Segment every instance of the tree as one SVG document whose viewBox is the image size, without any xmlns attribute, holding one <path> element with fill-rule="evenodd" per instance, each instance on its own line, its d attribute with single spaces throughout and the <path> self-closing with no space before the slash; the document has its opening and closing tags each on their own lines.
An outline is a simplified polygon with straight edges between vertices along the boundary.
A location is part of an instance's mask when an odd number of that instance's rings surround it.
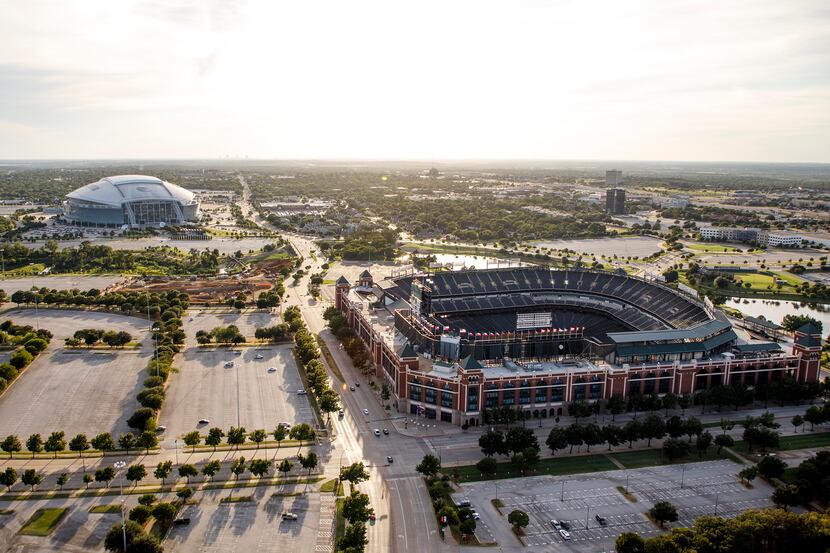
<svg viewBox="0 0 830 553">
<path fill-rule="evenodd" d="M 460 532 L 464 535 L 469 536 L 474 535 L 477 524 L 475 518 L 470 517 L 461 521 L 459 528 Z"/>
<path fill-rule="evenodd" d="M 172 461 L 165 461 L 160 463 L 159 463 L 154 471 L 154 477 L 162 481 L 162 486 L 164 486 L 167 477 L 171 474 L 173 467 Z"/>
<path fill-rule="evenodd" d="M 87 473 L 83 475 L 83 481 L 86 486 L 86 489 L 89 489 L 89 484 L 94 480 L 92 475 Z"/>
<path fill-rule="evenodd" d="M 505 448 L 504 441 L 504 437 L 503 433 L 497 430 L 493 430 L 491 429 L 481 435 L 478 442 L 482 452 L 484 455 L 489 457 L 503 452 Z"/>
<path fill-rule="evenodd" d="M 510 452 L 517 453 L 522 452 L 528 448 L 535 448 L 538 452 L 539 448 L 538 441 L 532 429 L 518 426 L 509 429 L 505 437 L 505 449 Z"/>
<path fill-rule="evenodd" d="M 153 507 L 152 512 L 154 518 L 164 525 L 168 525 L 175 519 L 178 509 L 172 503 L 166 502 L 160 502 Z"/>
<path fill-rule="evenodd" d="M 184 487 L 176 492 L 177 497 L 178 497 L 184 501 L 186 501 L 193 496 L 194 492 L 193 488 L 188 487 Z"/>
<path fill-rule="evenodd" d="M 749 483 L 756 478 L 758 474 L 758 470 L 757 466 L 751 466 L 745 468 L 741 470 L 738 474 L 742 481 Z"/>
<path fill-rule="evenodd" d="M 684 421 L 679 416 L 675 415 L 670 418 L 666 421 L 666 430 L 668 435 L 672 438 L 678 438 L 686 434 L 686 429 Z"/>
<path fill-rule="evenodd" d="M 493 457 L 485 457 L 476 463 L 476 468 L 484 478 L 495 475 L 497 471 L 497 467 L 498 463 Z"/>
<path fill-rule="evenodd" d="M 612 415 L 612 421 L 615 421 L 615 416 L 624 412 L 626 407 L 626 402 L 624 398 L 621 394 L 614 394 L 609 399 L 606 406 L 608 410 Z"/>
<path fill-rule="evenodd" d="M 139 497 L 138 502 L 140 505 L 149 506 L 156 502 L 157 498 L 155 494 L 149 493 L 151 494 L 144 494 Z"/>
<path fill-rule="evenodd" d="M 267 475 L 270 469 L 271 465 L 271 460 L 261 459 L 251 460 L 249 470 L 254 476 L 261 478 Z"/>
<path fill-rule="evenodd" d="M 191 464 L 184 464 L 178 467 L 178 472 L 180 477 L 186 477 L 188 485 L 190 482 L 190 477 L 198 476 L 199 472 L 195 466 Z"/>
<path fill-rule="evenodd" d="M 238 459 L 234 460 L 231 466 L 231 471 L 234 475 L 236 480 L 238 480 L 239 476 L 243 474 L 247 468 L 245 457 L 239 457 Z"/>
<path fill-rule="evenodd" d="M 683 457 L 688 454 L 690 448 L 690 444 L 684 440 L 680 440 L 672 438 L 668 438 L 663 443 L 663 453 L 670 462 Z"/>
<path fill-rule="evenodd" d="M 278 468 L 279 472 L 283 473 L 283 477 L 287 476 L 287 475 L 291 470 L 293 466 L 293 464 L 287 459 L 285 459 L 280 463 Z"/>
<path fill-rule="evenodd" d="M 589 452 L 592 445 L 597 445 L 603 443 L 603 436 L 601 428 L 596 423 L 590 423 L 583 428 L 582 433 L 582 438 L 587 447 L 585 451 Z"/>
<path fill-rule="evenodd" d="M 666 432 L 665 424 L 662 419 L 662 418 L 657 415 L 652 413 L 645 417 L 642 422 L 642 429 L 643 437 L 647 438 L 649 447 L 650 447 L 652 439 L 660 439 L 665 436 Z"/>
<path fill-rule="evenodd" d="M 624 432 L 622 428 L 614 424 L 609 424 L 601 428 L 602 438 L 608 445 L 608 451 L 611 451 L 612 447 L 619 446 L 624 438 Z"/>
<path fill-rule="evenodd" d="M 154 420 L 155 413 L 153 409 L 149 407 L 142 407 L 137 409 L 127 420 L 127 423 L 130 428 L 143 431 L 148 429 L 154 423 L 155 419 Z"/>
<path fill-rule="evenodd" d="M 767 479 L 780 478 L 782 477 L 787 467 L 786 463 L 777 457 L 764 456 L 757 465 L 760 475 Z"/>
<path fill-rule="evenodd" d="M 135 464 L 128 467 L 126 473 L 126 479 L 134 483 L 134 487 L 141 480 L 146 477 L 147 471 L 145 465 L 141 464 Z"/>
<path fill-rule="evenodd" d="M 319 395 L 318 400 L 318 404 L 321 411 L 329 415 L 334 412 L 338 411 L 340 407 L 340 396 L 333 390 L 329 388 L 325 388 Z"/>
<path fill-rule="evenodd" d="M 110 451 L 115 449 L 115 444 L 112 436 L 109 432 L 105 432 L 99 434 L 92 438 L 90 442 L 92 447 L 97 450 L 104 452 Z"/>
<path fill-rule="evenodd" d="M 774 503 L 782 507 L 786 510 L 788 506 L 798 506 L 801 502 L 800 495 L 800 491 L 798 487 L 792 484 L 786 484 L 776 488 L 771 498 Z"/>
<path fill-rule="evenodd" d="M 666 501 L 660 501 L 655 503 L 653 507 L 649 511 L 650 516 L 659 523 L 662 528 L 665 522 L 673 522 L 678 520 L 678 514 L 676 508 L 670 503 Z"/>
<path fill-rule="evenodd" d="M 318 462 L 318 457 L 315 451 L 311 451 L 306 456 L 298 455 L 298 461 L 304 469 L 308 470 L 308 474 L 317 466 Z"/>
<path fill-rule="evenodd" d="M 136 444 L 136 440 L 134 434 L 129 432 L 121 435 L 118 440 L 119 447 L 123 449 L 128 453 Z"/>
<path fill-rule="evenodd" d="M 568 446 L 568 439 L 565 431 L 557 426 L 552 428 L 545 442 L 551 451 L 552 454 L 555 454 L 556 450 L 563 449 Z"/>
<path fill-rule="evenodd" d="M 351 482 L 352 486 L 359 484 L 360 482 L 368 480 L 370 476 L 369 472 L 365 469 L 364 463 L 360 462 L 356 462 L 348 466 L 341 468 L 339 477 L 341 481 Z"/>
<path fill-rule="evenodd" d="M 711 445 L 713 440 L 712 435 L 707 431 L 706 431 L 698 435 L 696 442 L 696 448 L 698 449 L 699 457 L 703 457 L 706 452 Z"/>
<path fill-rule="evenodd" d="M 441 464 L 438 458 L 431 454 L 426 454 L 422 459 L 422 460 L 416 467 L 416 471 L 428 477 L 437 474 L 441 469 Z"/>
<path fill-rule="evenodd" d="M 22 450 L 22 444 L 19 438 L 15 435 L 8 435 L 3 441 L 0 445 L 1 449 L 9 454 L 9 458 L 11 458 L 14 452 L 18 452 Z"/>
<path fill-rule="evenodd" d="M 803 417 L 799 415 L 795 415 L 791 420 L 791 424 L 792 424 L 794 428 L 794 432 L 797 433 L 797 428 L 803 425 L 804 423 L 804 419 Z"/>
<path fill-rule="evenodd" d="M 89 449 L 90 445 L 86 435 L 84 434 L 77 434 L 69 443 L 69 447 L 70 451 L 75 451 L 79 453 L 79 457 L 81 457 L 83 452 Z"/>
<path fill-rule="evenodd" d="M 573 452 L 573 447 L 575 446 L 579 447 L 584 443 L 583 434 L 583 427 L 577 423 L 573 423 L 564 429 L 564 434 L 567 442 L 570 446 L 569 454 Z"/>
<path fill-rule="evenodd" d="M 152 509 L 148 506 L 140 504 L 130 510 L 128 517 L 129 521 L 134 521 L 139 524 L 143 525 L 151 518 L 152 514 Z"/>
<path fill-rule="evenodd" d="M 734 444 L 734 439 L 730 435 L 724 434 L 718 434 L 714 439 L 714 444 L 718 447 L 717 452 L 719 456 L 723 447 L 732 447 Z"/>
<path fill-rule="evenodd" d="M 267 437 L 267 432 L 263 429 L 256 429 L 250 433 L 250 440 L 256 444 L 258 450 L 262 442 L 264 442 Z"/>
<path fill-rule="evenodd" d="M 635 533 L 629 532 L 624 532 L 618 536 L 615 542 L 615 548 L 618 553 L 646 553 L 645 541 L 642 537 Z"/>
<path fill-rule="evenodd" d="M 55 483 L 59 486 L 59 490 L 61 490 L 62 492 L 62 487 L 67 483 L 68 479 L 68 473 L 61 473 L 58 477 Z"/>
<path fill-rule="evenodd" d="M 221 463 L 217 460 L 213 460 L 205 464 L 202 469 L 202 473 L 203 475 L 212 479 L 221 469 Z"/>
<path fill-rule="evenodd" d="M 115 478 L 116 474 L 115 470 L 112 466 L 108 466 L 95 470 L 95 482 L 105 482 L 109 487 L 109 483 Z"/>
<path fill-rule="evenodd" d="M 32 458 L 34 458 L 35 454 L 43 451 L 44 444 L 40 434 L 32 434 L 26 441 L 26 449 L 32 453 Z"/>
<path fill-rule="evenodd" d="M 195 448 L 201 441 L 201 436 L 199 432 L 194 430 L 194 431 L 189 432 L 183 436 L 183 442 L 187 445 L 192 447 L 192 452 L 195 452 Z"/>
<path fill-rule="evenodd" d="M 123 552 L 123 536 L 126 531 L 127 545 L 127 553 L 161 553 L 161 548 L 156 539 L 145 532 L 143 527 L 137 521 L 129 520 L 124 528 L 120 522 L 112 526 L 106 535 L 104 542 L 105 550 L 113 552 Z"/>
<path fill-rule="evenodd" d="M 239 446 L 245 442 L 247 433 L 245 427 L 234 427 L 232 426 L 229 430 L 227 436 L 227 443 L 230 445 L 235 445 L 237 451 Z"/>
<path fill-rule="evenodd" d="M 352 524 L 359 522 L 367 522 L 374 510 L 369 506 L 369 498 L 367 494 L 361 493 L 357 490 L 353 489 L 350 495 L 343 500 L 342 511 L 343 516 Z"/>
<path fill-rule="evenodd" d="M 368 540 L 366 536 L 366 528 L 365 523 L 360 523 L 352 524 L 347 526 L 342 537 L 337 540 L 337 550 L 346 553 L 354 553 L 363 552 Z"/>
<path fill-rule="evenodd" d="M 141 433 L 137 440 L 137 445 L 140 447 L 145 448 L 147 454 L 149 454 L 149 449 L 158 445 L 158 436 L 153 432 L 148 430 Z"/>
<path fill-rule="evenodd" d="M 633 442 L 639 440 L 642 436 L 642 425 L 636 419 L 632 419 L 624 425 L 623 430 L 625 438 L 629 443 L 629 448 L 632 448 Z"/>
<path fill-rule="evenodd" d="M 278 450 L 280 447 L 281 443 L 286 437 L 288 433 L 287 429 L 283 426 L 278 426 L 273 432 L 274 439 L 278 444 Z"/>
<path fill-rule="evenodd" d="M 215 453 L 217 447 L 220 443 L 225 434 L 221 429 L 213 427 L 209 429 L 208 434 L 205 440 L 206 445 L 212 446 Z"/>
<path fill-rule="evenodd" d="M 13 467 L 7 467 L 0 475 L 0 484 L 5 485 L 9 492 L 16 481 L 18 477 L 17 472 Z"/>
<path fill-rule="evenodd" d="M 517 509 L 510 512 L 508 516 L 508 522 L 512 525 L 514 530 L 517 534 L 521 532 L 522 528 L 528 527 L 529 521 L 529 517 L 526 512 Z"/>
<path fill-rule="evenodd" d="M 66 446 L 65 435 L 63 431 L 57 431 L 51 433 L 47 439 L 44 446 L 45 451 L 54 453 L 54 457 L 57 458 L 57 453 L 65 450 Z"/>
</svg>

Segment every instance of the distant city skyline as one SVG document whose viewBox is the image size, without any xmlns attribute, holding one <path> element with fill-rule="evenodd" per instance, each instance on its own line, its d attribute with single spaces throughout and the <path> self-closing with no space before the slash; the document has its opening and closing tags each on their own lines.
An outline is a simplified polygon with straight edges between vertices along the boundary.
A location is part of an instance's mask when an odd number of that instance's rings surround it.
<svg viewBox="0 0 830 553">
<path fill-rule="evenodd" d="M 163 159 L 192 158 L 434 160 L 597 160 L 830 162 L 830 6 L 819 0 L 769 1 L 601 1 L 443 2 L 280 3 L 235 1 L 15 2 L 1 0 L 4 15 L 0 23 L 0 159 Z"/>
</svg>

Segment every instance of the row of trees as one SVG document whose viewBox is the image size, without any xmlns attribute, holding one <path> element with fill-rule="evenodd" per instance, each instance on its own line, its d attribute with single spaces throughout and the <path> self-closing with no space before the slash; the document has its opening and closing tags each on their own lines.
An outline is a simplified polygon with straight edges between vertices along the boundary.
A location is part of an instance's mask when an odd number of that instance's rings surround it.
<svg viewBox="0 0 830 553">
<path fill-rule="evenodd" d="M 213 427 L 208 430 L 207 435 L 203 436 L 197 431 L 192 431 L 184 435 L 182 439 L 185 445 L 192 447 L 194 451 L 196 446 L 203 442 L 208 446 L 212 446 L 215 452 L 217 446 L 221 445 L 223 437 L 228 445 L 238 447 L 248 442 L 257 444 L 257 450 L 262 443 L 266 441 L 269 435 L 264 429 L 258 429 L 248 432 L 245 427 L 232 427 L 226 432 L 217 427 Z M 307 423 L 302 423 L 289 428 L 279 424 L 270 434 L 280 447 L 282 441 L 288 438 L 302 442 L 314 441 L 317 432 Z"/>
<path fill-rule="evenodd" d="M 97 329 L 80 329 L 74 333 L 72 337 L 65 339 L 66 345 L 72 347 L 80 346 L 82 343 L 90 347 L 101 342 L 111 347 L 122 347 L 131 342 L 133 338 L 131 334 L 125 331 L 121 331 Z"/>
<path fill-rule="evenodd" d="M 296 329 L 294 333 L 295 351 L 304 368 L 308 385 L 314 396 L 320 411 L 328 415 L 340 409 L 340 396 L 330 387 L 328 376 L 320 360 L 320 351 L 315 339 L 308 330 L 303 321 L 298 306 L 291 306 L 285 310 L 283 316 L 286 323 L 291 329 Z"/>
<path fill-rule="evenodd" d="M 363 463 L 359 462 L 340 468 L 339 480 L 349 482 L 351 486 L 351 492 L 342 500 L 341 512 L 348 524 L 342 537 L 338 538 L 336 544 L 337 550 L 347 552 L 363 552 L 368 541 L 366 534 L 366 525 L 374 511 L 371 507 L 368 495 L 359 491 L 354 487 L 361 482 L 368 480 L 370 476 Z M 338 486 L 334 486 L 336 492 Z"/>
<path fill-rule="evenodd" d="M 700 516 L 690 528 L 675 528 L 668 532 L 651 538 L 643 538 L 637 534 L 628 532 L 622 534 L 616 539 L 615 550 L 619 553 L 640 553 L 686 551 L 711 552 L 718 551 L 731 551 L 775 553 L 788 553 L 792 551 L 817 552 L 830 550 L 830 514 L 818 512 L 807 512 L 800 514 L 774 509 L 746 511 L 733 518 L 710 516 Z"/>
<path fill-rule="evenodd" d="M 116 442 L 110 433 L 101 433 L 90 439 L 84 434 L 79 434 L 67 441 L 64 431 L 54 431 L 45 439 L 39 434 L 32 434 L 25 440 L 25 447 L 27 451 L 32 453 L 32 459 L 37 454 L 42 452 L 53 453 L 56 458 L 58 453 L 68 451 L 77 452 L 81 458 L 85 452 L 94 451 L 100 451 L 104 453 L 116 450 Z M 157 446 L 158 442 L 156 434 L 151 431 L 145 431 L 138 435 L 129 432 L 121 435 L 117 440 L 118 447 L 128 453 L 131 449 L 141 448 L 148 452 L 150 448 Z M 0 444 L 0 448 L 10 456 L 23 450 L 24 444 L 17 435 L 13 434 L 5 437 Z"/>
<path fill-rule="evenodd" d="M 470 508 L 458 508 L 450 494 L 451 488 L 449 475 L 441 475 L 441 462 L 439 458 L 428 453 L 416 467 L 416 471 L 424 476 L 428 491 L 437 520 L 441 526 L 448 526 L 459 531 L 462 536 L 470 536 L 474 534 L 477 525 Z"/>
<path fill-rule="evenodd" d="M 46 349 L 52 337 L 52 333 L 44 329 L 36 330 L 28 325 L 16 325 L 10 320 L 5 320 L 0 326 L 0 345 L 18 348 L 11 355 L 7 362 L 0 364 L 0 394 L 4 391 L 34 359 L 37 355 Z"/>
<path fill-rule="evenodd" d="M 362 341 L 353 330 L 349 327 L 345 318 L 334 306 L 325 309 L 324 317 L 327 321 L 328 326 L 334 335 L 341 343 L 344 349 L 349 356 L 355 368 L 359 370 L 362 374 L 366 375 L 371 371 L 372 363 L 370 355 Z"/>
</svg>

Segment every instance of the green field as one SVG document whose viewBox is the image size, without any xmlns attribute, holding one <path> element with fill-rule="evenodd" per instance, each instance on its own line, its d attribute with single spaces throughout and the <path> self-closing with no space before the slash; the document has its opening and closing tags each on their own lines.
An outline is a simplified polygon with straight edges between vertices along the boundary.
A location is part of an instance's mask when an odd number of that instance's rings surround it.
<svg viewBox="0 0 830 553">
<path fill-rule="evenodd" d="M 89 509 L 89 513 L 105 514 L 120 513 L 121 511 L 121 506 L 117 504 L 112 504 L 108 505 L 98 505 L 93 507 Z"/>
<path fill-rule="evenodd" d="M 784 436 L 780 438 L 780 447 L 776 450 L 783 451 L 814 448 L 817 447 L 826 447 L 830 446 L 830 432 L 826 432 L 814 433 L 808 432 L 796 435 Z M 738 441 L 732 449 L 740 453 L 749 453 L 748 445 L 742 441 Z M 754 451 L 758 451 L 756 447 Z"/>
<path fill-rule="evenodd" d="M 740 248 L 736 248 L 733 246 L 726 246 L 718 244 L 686 244 L 685 248 L 705 253 L 734 253 L 740 251 Z"/>
<path fill-rule="evenodd" d="M 227 496 L 229 497 L 224 497 L 220 499 L 220 503 L 232 503 L 249 502 L 253 501 L 253 496 Z"/>
<path fill-rule="evenodd" d="M 717 453 L 717 448 L 713 446 L 708 449 L 706 453 L 701 458 L 692 443 L 692 451 L 686 456 L 669 463 L 663 458 L 662 449 L 654 449 L 626 452 L 612 454 L 613 458 L 623 464 L 627 469 L 631 469 L 668 464 L 701 462 L 729 458 L 723 453 L 719 456 Z"/>
<path fill-rule="evenodd" d="M 55 528 L 68 512 L 68 508 L 46 508 L 42 509 L 38 509 L 20 530 L 18 533 L 23 535 L 40 536 L 48 536 Z"/>
</svg>

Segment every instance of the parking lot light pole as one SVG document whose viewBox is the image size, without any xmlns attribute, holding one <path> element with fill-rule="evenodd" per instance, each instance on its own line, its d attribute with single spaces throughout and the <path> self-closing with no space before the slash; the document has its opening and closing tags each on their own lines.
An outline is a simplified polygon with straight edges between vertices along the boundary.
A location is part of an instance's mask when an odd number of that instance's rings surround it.
<svg viewBox="0 0 830 553">
<path fill-rule="evenodd" d="M 681 481 L 680 488 L 682 489 L 684 488 L 685 474 L 685 465 L 682 466 Z"/>
<path fill-rule="evenodd" d="M 122 529 L 123 543 L 123 548 L 126 553 L 127 547 L 126 525 L 125 516 L 125 499 L 123 495 L 123 474 L 119 474 L 119 493 L 121 500 Z M 118 472 L 126 466 L 126 462 L 122 461 L 118 461 L 114 463 L 114 467 Z"/>
<path fill-rule="evenodd" d="M 629 476 L 627 473 L 626 478 L 626 484 L 625 489 L 626 493 L 629 493 Z"/>
<path fill-rule="evenodd" d="M 717 516 L 718 504 L 718 494 L 716 491 L 715 498 L 715 508 L 714 512 L 715 516 Z"/>
<path fill-rule="evenodd" d="M 590 507 L 591 506 L 587 507 L 586 516 L 586 529 L 588 529 L 589 523 L 589 519 Z"/>
<path fill-rule="evenodd" d="M 561 483 L 560 502 L 563 502 L 564 500 L 564 487 L 565 481 L 564 479 Z"/>
</svg>

